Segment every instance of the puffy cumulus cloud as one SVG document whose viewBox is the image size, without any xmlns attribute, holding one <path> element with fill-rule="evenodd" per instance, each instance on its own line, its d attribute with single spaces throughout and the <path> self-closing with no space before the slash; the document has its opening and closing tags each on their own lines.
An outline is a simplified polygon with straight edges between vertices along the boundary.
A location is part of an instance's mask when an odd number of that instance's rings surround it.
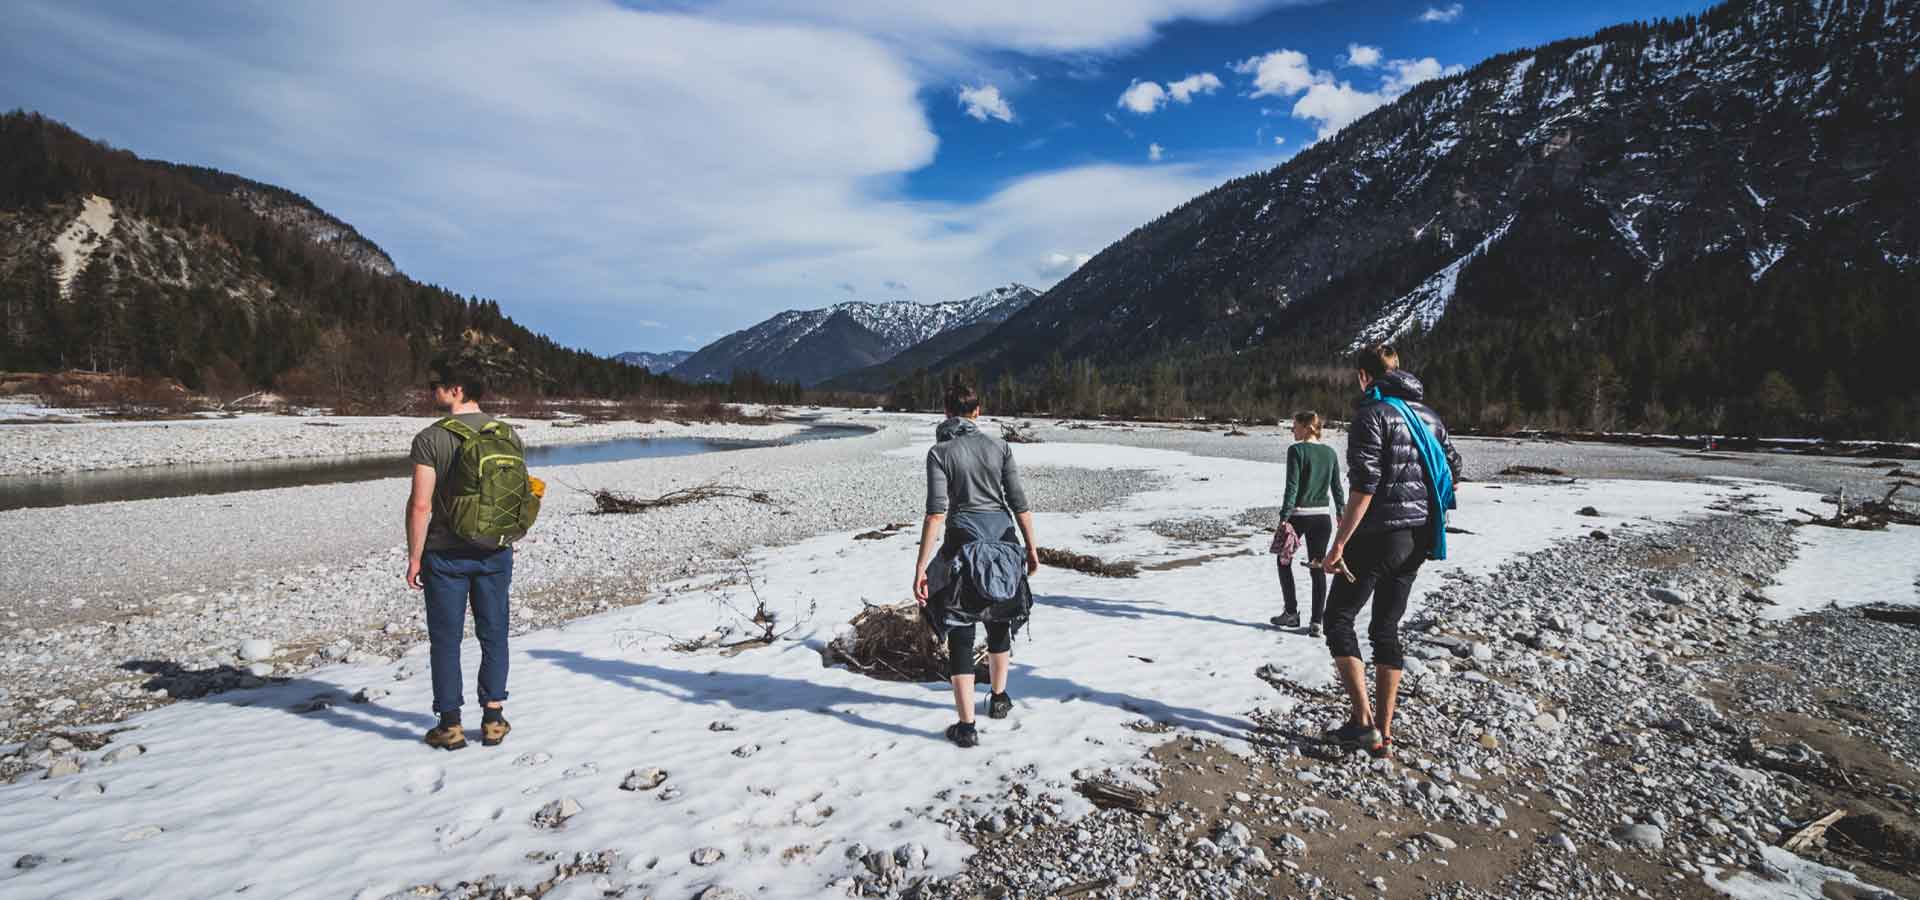
<svg viewBox="0 0 1920 900">
<path fill-rule="evenodd" d="M 1316 74 L 1312 71 L 1306 54 L 1295 50 L 1281 49 L 1235 63 L 1231 67 L 1234 72 L 1253 76 L 1254 90 L 1251 97 L 1274 96 L 1294 96 L 1310 88 L 1316 81 Z"/>
<path fill-rule="evenodd" d="M 1013 122 L 1014 115 L 1011 106 L 1001 94 L 998 88 L 992 85 L 983 85 L 974 87 L 962 87 L 958 93 L 958 100 L 965 113 L 978 121 L 985 122 L 990 118 L 1005 122 Z"/>
<path fill-rule="evenodd" d="M 1417 17 L 1417 21 L 1424 23 L 1450 24 L 1458 21 L 1464 13 L 1464 6 L 1459 3 L 1453 3 L 1440 7 L 1428 7 Z"/>
<path fill-rule="evenodd" d="M 1163 147 L 1157 143 L 1150 143 L 1148 149 L 1148 156 L 1150 161 L 1158 162 L 1162 160 L 1165 152 Z"/>
<path fill-rule="evenodd" d="M 1155 81 L 1134 81 L 1121 95 L 1116 105 L 1120 106 L 1140 115 L 1151 114 L 1167 101 L 1167 92 Z"/>
<path fill-rule="evenodd" d="M 1465 67 L 1458 65 L 1445 66 L 1432 56 L 1416 60 L 1393 60 L 1387 63 L 1388 74 L 1382 81 L 1381 92 L 1396 96 L 1425 81 L 1461 73 Z"/>
<path fill-rule="evenodd" d="M 1213 93 L 1223 86 L 1218 76 L 1210 72 L 1189 75 L 1181 80 L 1168 83 L 1165 87 L 1154 81 L 1133 81 L 1115 104 L 1141 115 L 1151 114 L 1170 101 L 1188 105 L 1196 95 Z"/>
<path fill-rule="evenodd" d="M 1185 104 L 1190 102 L 1193 96 L 1200 94 L 1210 94 L 1222 87 L 1222 81 L 1211 71 L 1192 75 L 1167 85 L 1167 91 L 1173 101 Z"/>
<path fill-rule="evenodd" d="M 1064 277 L 1090 261 L 1092 255 L 1084 253 L 1067 253 L 1056 251 L 1045 255 L 1034 264 L 1034 272 L 1042 278 L 1056 280 Z"/>
<path fill-rule="evenodd" d="M 1307 54 L 1288 49 L 1280 49 L 1236 63 L 1233 71 L 1252 76 L 1253 90 L 1249 96 L 1299 96 L 1290 113 L 1293 117 L 1318 123 L 1318 137 L 1326 138 L 1382 105 L 1392 101 L 1420 82 L 1461 72 L 1463 66 L 1445 66 L 1431 56 L 1416 60 L 1395 59 L 1382 62 L 1384 54 L 1380 48 L 1351 44 L 1344 60 L 1350 65 L 1366 68 L 1384 67 L 1378 87 L 1371 89 L 1355 87 L 1351 81 L 1340 80 L 1330 71 L 1313 69 Z"/>
</svg>

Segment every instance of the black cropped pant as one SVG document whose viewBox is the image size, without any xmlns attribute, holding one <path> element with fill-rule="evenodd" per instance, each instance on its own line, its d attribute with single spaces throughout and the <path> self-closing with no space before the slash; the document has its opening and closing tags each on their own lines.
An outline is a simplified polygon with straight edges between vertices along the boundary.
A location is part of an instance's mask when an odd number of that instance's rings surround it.
<svg viewBox="0 0 1920 900">
<path fill-rule="evenodd" d="M 1349 542 L 1342 558 L 1357 580 L 1350 582 L 1337 576 L 1328 601 L 1325 624 L 1327 644 L 1333 656 L 1360 658 L 1360 647 L 1353 627 L 1359 611 L 1371 601 L 1373 609 L 1369 632 L 1375 666 L 1403 669 L 1404 651 L 1398 630 L 1415 577 L 1433 544 L 1434 531 L 1430 524 L 1414 528 L 1356 534 Z"/>
<path fill-rule="evenodd" d="M 1288 521 L 1302 538 L 1307 560 L 1317 561 L 1324 557 L 1330 540 L 1333 526 L 1333 517 L 1325 514 L 1291 516 Z M 1323 620 L 1327 594 L 1327 577 L 1325 572 L 1316 567 L 1309 570 L 1312 590 L 1311 623 L 1318 623 Z M 1297 613 L 1296 588 L 1292 561 L 1278 563 L 1278 571 L 1283 593 L 1285 613 Z"/>
<path fill-rule="evenodd" d="M 974 646 L 977 626 L 971 625 L 952 626 L 947 629 L 949 656 L 949 676 L 971 675 L 975 672 L 974 657 Z M 1012 635 L 1011 623 L 986 622 L 988 653 L 1001 653 L 1010 652 Z"/>
</svg>

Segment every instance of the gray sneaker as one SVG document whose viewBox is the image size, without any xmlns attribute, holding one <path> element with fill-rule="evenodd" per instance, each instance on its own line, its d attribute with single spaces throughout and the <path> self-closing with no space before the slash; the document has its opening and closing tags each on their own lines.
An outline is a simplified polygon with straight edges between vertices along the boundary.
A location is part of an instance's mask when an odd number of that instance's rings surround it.
<svg viewBox="0 0 1920 900">
<path fill-rule="evenodd" d="M 1270 618 L 1270 623 L 1279 628 L 1295 628 L 1299 626 L 1300 622 L 1299 613 L 1296 611 L 1290 611 L 1278 616 Z"/>
<path fill-rule="evenodd" d="M 1309 627 L 1308 633 L 1312 637 L 1321 637 L 1324 635 L 1322 624 L 1318 622 L 1313 622 Z"/>
<path fill-rule="evenodd" d="M 1349 723 L 1326 733 L 1327 740 L 1346 748 L 1371 750 L 1381 744 L 1382 738 L 1378 730 L 1369 725 L 1358 725 Z"/>
</svg>

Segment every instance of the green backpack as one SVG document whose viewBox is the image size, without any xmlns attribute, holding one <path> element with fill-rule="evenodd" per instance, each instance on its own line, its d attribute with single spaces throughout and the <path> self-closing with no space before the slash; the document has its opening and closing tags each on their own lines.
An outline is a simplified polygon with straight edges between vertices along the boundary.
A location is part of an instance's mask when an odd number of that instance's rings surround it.
<svg viewBox="0 0 1920 900">
<path fill-rule="evenodd" d="M 476 429 L 451 416 L 436 423 L 461 439 L 460 447 L 451 475 L 451 487 L 446 520 L 453 533 L 474 546 L 487 549 L 504 548 L 527 533 L 537 517 L 542 500 L 529 474 L 523 452 L 514 442 L 512 428 L 495 419 Z"/>
</svg>

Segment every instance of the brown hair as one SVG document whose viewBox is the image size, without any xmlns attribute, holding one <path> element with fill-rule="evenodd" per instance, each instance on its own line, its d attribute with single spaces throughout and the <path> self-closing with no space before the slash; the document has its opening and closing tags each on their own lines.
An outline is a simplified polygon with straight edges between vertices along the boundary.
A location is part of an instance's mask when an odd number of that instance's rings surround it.
<svg viewBox="0 0 1920 900">
<path fill-rule="evenodd" d="M 965 382 L 955 381 L 946 390 L 944 404 L 946 413 L 950 416 L 966 416 L 977 412 L 981 404 L 973 387 Z"/>
<path fill-rule="evenodd" d="M 1382 378 L 1390 371 L 1399 368 L 1399 358 L 1396 350 L 1389 344 L 1381 343 L 1368 346 L 1355 353 L 1353 363 L 1356 369 L 1366 372 L 1370 378 L 1377 380 Z"/>
<path fill-rule="evenodd" d="M 1322 435 L 1323 419 L 1316 411 L 1303 411 L 1296 413 L 1293 417 L 1293 421 L 1296 426 L 1303 426 L 1309 428 L 1313 437 L 1318 440 Z"/>
<path fill-rule="evenodd" d="M 432 381 L 449 387 L 456 386 L 463 388 L 465 401 L 473 402 L 480 400 L 487 394 L 489 386 L 487 377 L 480 367 L 462 358 L 454 357 L 435 360 L 429 367 Z"/>
</svg>

